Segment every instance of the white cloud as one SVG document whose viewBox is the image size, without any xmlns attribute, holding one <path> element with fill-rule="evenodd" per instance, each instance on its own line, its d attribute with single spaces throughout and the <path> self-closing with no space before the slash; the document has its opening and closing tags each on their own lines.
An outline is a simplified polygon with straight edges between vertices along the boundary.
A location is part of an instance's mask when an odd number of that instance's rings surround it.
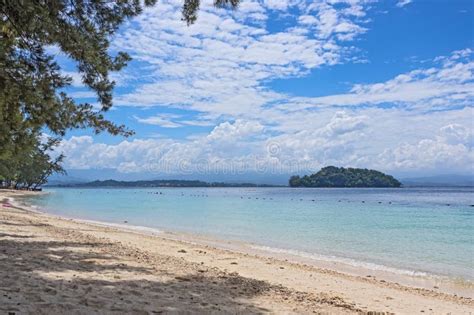
<svg viewBox="0 0 474 315">
<path fill-rule="evenodd" d="M 378 165 L 395 169 L 400 169 L 405 171 L 416 170 L 416 171 L 425 170 L 438 172 L 468 172 L 468 174 L 473 172 L 474 158 L 474 154 L 472 148 L 460 143 L 456 144 L 452 144 L 445 142 L 443 138 L 438 137 L 433 139 L 423 139 L 414 144 L 403 144 L 393 149 L 386 149 L 379 157 L 379 161 Z"/>
<path fill-rule="evenodd" d="M 316 18 L 311 23 L 309 17 L 304 17 L 300 22 L 307 25 L 308 24 L 314 24 L 314 29 L 317 33 L 317 36 L 324 39 L 333 36 L 339 40 L 344 41 L 353 39 L 357 36 L 365 33 L 367 29 L 359 25 L 361 22 L 353 19 L 365 16 L 364 6 L 364 1 L 350 1 L 344 3 L 350 7 L 343 9 L 338 9 L 333 5 L 345 1 L 322 1 L 320 2 L 313 2 L 308 8 L 308 12 L 316 12 Z"/>
<path fill-rule="evenodd" d="M 135 116 L 134 117 L 138 122 L 146 124 L 155 125 L 165 128 L 177 128 L 182 126 L 181 124 L 171 121 L 170 118 L 174 118 L 174 116 L 168 115 L 162 115 L 158 116 L 153 116 L 145 118 L 142 118 Z"/>
<path fill-rule="evenodd" d="M 411 0 L 398 0 L 397 4 L 396 5 L 397 7 L 401 7 L 400 8 L 405 6 L 411 3 L 413 1 Z"/>
<path fill-rule="evenodd" d="M 286 10 L 288 7 L 292 5 L 292 1 L 288 0 L 264 0 L 263 2 L 266 7 L 270 9 L 277 10 Z M 293 1 L 293 5 L 295 2 L 296 1 Z"/>
<path fill-rule="evenodd" d="M 466 128 L 466 127 L 457 123 L 453 123 L 448 125 L 441 127 L 440 130 L 440 138 L 444 142 L 448 144 L 454 145 L 461 144 L 468 147 L 474 147 L 474 133 L 473 126 L 468 126 L 471 128 Z"/>
<path fill-rule="evenodd" d="M 234 123 L 224 122 L 215 127 L 206 138 L 212 141 L 233 141 L 257 134 L 263 130 L 263 126 L 259 123 L 254 121 L 248 121 L 236 120 Z"/>
<path fill-rule="evenodd" d="M 94 98 L 92 99 L 97 99 L 97 95 L 95 92 L 91 91 L 75 91 L 71 92 L 68 92 L 68 96 L 74 98 L 87 98 L 89 99 Z"/>
<path fill-rule="evenodd" d="M 213 126 L 213 124 L 211 121 L 205 120 L 182 120 L 179 122 L 183 125 L 192 126 L 202 127 L 206 127 Z"/>
<path fill-rule="evenodd" d="M 146 124 L 159 126 L 165 128 L 176 128 L 186 126 L 193 126 L 204 127 L 214 125 L 210 121 L 206 120 L 199 119 L 191 120 L 182 120 L 182 115 L 170 114 L 158 114 L 160 115 L 151 116 L 143 118 L 144 117 L 133 116 L 135 120 L 141 123 Z"/>
<path fill-rule="evenodd" d="M 351 116 L 342 111 L 338 111 L 331 120 L 326 127 L 326 131 L 329 136 L 336 136 L 364 129 L 367 125 L 366 120 L 367 122 L 368 117 L 364 116 Z"/>
</svg>

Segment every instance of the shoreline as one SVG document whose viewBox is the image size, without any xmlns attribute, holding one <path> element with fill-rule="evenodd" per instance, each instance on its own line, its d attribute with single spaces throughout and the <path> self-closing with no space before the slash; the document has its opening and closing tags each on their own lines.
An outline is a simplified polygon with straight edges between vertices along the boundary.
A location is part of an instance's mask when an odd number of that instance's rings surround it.
<svg viewBox="0 0 474 315">
<path fill-rule="evenodd" d="M 145 250 L 140 242 L 150 242 L 168 252 L 170 245 L 182 247 L 185 252 L 196 251 L 196 247 L 201 251 L 211 252 L 215 260 L 203 262 L 225 272 L 236 272 L 245 277 L 276 284 L 280 281 L 279 285 L 303 292 L 309 293 L 316 290 L 322 293 L 337 292 L 337 296 L 343 296 L 347 303 L 361 306 L 360 311 L 370 310 L 379 311 L 394 311 L 398 313 L 410 313 L 415 305 L 421 307 L 418 302 L 437 304 L 440 309 L 457 311 L 465 313 L 474 307 L 472 296 L 472 288 L 467 288 L 465 293 L 460 292 L 456 295 L 449 291 L 449 287 L 444 287 L 439 283 L 430 283 L 424 287 L 416 284 L 408 285 L 400 281 L 400 277 L 392 279 L 387 279 L 374 271 L 370 271 L 370 277 L 366 270 L 361 271 L 359 267 L 352 267 L 357 274 L 352 274 L 346 270 L 341 270 L 341 266 L 328 261 L 326 266 L 316 265 L 310 261 L 302 260 L 287 254 L 273 253 L 259 249 L 255 245 L 241 242 L 218 240 L 196 235 L 163 231 L 149 228 L 144 229 L 124 224 L 118 224 L 98 222 L 60 217 L 37 211 L 31 213 L 31 209 L 24 209 L 21 205 L 17 204 L 19 211 L 25 211 L 22 215 L 31 220 L 46 221 L 54 227 L 58 226 L 62 228 L 70 229 L 74 227 L 84 230 L 90 229 L 94 230 L 94 236 L 99 236 L 110 241 L 123 243 L 124 238 L 129 240 L 134 239 L 136 243 L 130 242 L 139 251 Z M 412 301 L 406 305 L 395 304 L 391 299 L 372 301 L 373 297 L 381 295 L 379 291 L 389 291 L 383 293 L 387 296 L 398 295 L 408 295 L 404 299 Z M 275 267 L 277 273 L 284 271 L 288 273 L 286 281 L 281 281 L 279 275 L 269 274 L 264 270 L 268 266 Z M 237 261 L 231 265 L 221 262 L 226 260 L 222 256 L 231 256 L 233 260 L 249 260 L 249 266 L 245 268 L 241 267 L 241 262 Z M 203 261 L 203 257 L 184 257 L 178 253 L 177 258 L 192 262 Z M 24 195 L 24 192 L 7 194 L 0 192 L 0 197 Z M 361 295 L 357 291 L 363 289 L 372 293 L 367 296 Z M 342 307 L 343 311 L 354 311 L 356 310 Z M 263 270 L 255 267 L 263 264 Z M 174 252 L 168 254 L 172 256 L 177 256 Z M 330 288 L 325 288 L 321 292 L 321 286 Z M 436 289 L 428 288 L 433 285 Z M 397 303 L 403 303 L 402 299 Z M 298 303 L 292 306 L 298 307 Z"/>
<path fill-rule="evenodd" d="M 332 258 L 324 256 L 320 259 L 306 256 L 320 256 L 316 254 L 292 250 L 266 246 L 244 241 L 220 239 L 206 235 L 141 226 L 83 219 L 53 215 L 38 210 L 38 213 L 64 220 L 71 220 L 75 222 L 110 228 L 137 234 L 151 236 L 169 240 L 176 241 L 195 246 L 210 246 L 216 249 L 225 250 L 245 255 L 256 255 L 260 257 L 274 259 L 315 268 L 320 270 L 353 277 L 371 278 L 378 281 L 386 282 L 430 291 L 434 288 L 443 293 L 462 296 L 474 299 L 474 284 L 469 280 L 425 273 L 426 272 L 414 272 L 370 263 L 354 261 L 354 264 L 344 262 L 345 258 L 336 257 Z M 374 266 L 374 268 L 368 268 L 366 264 Z"/>
<path fill-rule="evenodd" d="M 434 274 L 423 271 L 408 270 L 366 261 L 359 261 L 349 258 L 319 254 L 269 246 L 252 242 L 227 239 L 195 233 L 170 230 L 130 224 L 126 222 L 121 223 L 113 222 L 92 220 L 53 214 L 41 210 L 33 209 L 19 201 L 18 206 L 27 208 L 31 211 L 60 219 L 71 220 L 82 223 L 105 227 L 121 229 L 131 232 L 161 237 L 166 239 L 185 242 L 194 245 L 204 245 L 245 254 L 251 254 L 288 261 L 298 264 L 306 264 L 316 268 L 357 277 L 366 277 L 417 288 L 431 290 L 435 288 L 441 292 L 463 296 L 474 299 L 474 280 L 458 277 Z M 45 194 L 49 192 L 28 192 L 28 195 Z"/>
</svg>

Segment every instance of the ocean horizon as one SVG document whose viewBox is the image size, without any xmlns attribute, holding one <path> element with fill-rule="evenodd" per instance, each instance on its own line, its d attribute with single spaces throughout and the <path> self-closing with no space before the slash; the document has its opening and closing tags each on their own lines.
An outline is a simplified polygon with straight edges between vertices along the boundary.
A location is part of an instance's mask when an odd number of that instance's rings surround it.
<svg viewBox="0 0 474 315">
<path fill-rule="evenodd" d="M 246 242 L 256 249 L 273 253 L 289 254 L 319 261 L 336 262 L 373 270 L 379 270 L 411 276 L 438 276 L 473 281 L 473 251 L 474 187 L 453 187 L 445 188 L 427 187 L 390 189 L 378 188 L 308 188 L 92 188 L 46 188 L 46 194 L 25 197 L 21 200 L 43 212 L 70 218 L 141 227 L 156 230 L 200 235 L 220 240 Z"/>
</svg>

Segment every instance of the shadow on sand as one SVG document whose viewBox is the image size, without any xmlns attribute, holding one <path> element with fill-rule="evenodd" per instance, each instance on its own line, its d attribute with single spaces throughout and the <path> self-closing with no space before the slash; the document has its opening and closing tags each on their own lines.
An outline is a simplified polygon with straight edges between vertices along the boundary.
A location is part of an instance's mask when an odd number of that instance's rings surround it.
<svg viewBox="0 0 474 315">
<path fill-rule="evenodd" d="M 91 242 L 53 241 L 45 242 L 29 236 L 6 233 L 0 233 L 0 314 L 19 314 L 28 313 L 43 314 L 68 313 L 75 314 L 114 313 L 143 314 L 150 313 L 235 313 L 250 314 L 263 313 L 269 311 L 252 303 L 252 298 L 262 294 L 270 289 L 267 283 L 234 275 L 202 272 L 176 277 L 156 268 L 139 267 L 133 260 L 128 261 L 121 257 L 102 253 L 101 249 L 108 244 Z M 22 225 L 10 222 L 11 225 L 20 227 Z"/>
</svg>

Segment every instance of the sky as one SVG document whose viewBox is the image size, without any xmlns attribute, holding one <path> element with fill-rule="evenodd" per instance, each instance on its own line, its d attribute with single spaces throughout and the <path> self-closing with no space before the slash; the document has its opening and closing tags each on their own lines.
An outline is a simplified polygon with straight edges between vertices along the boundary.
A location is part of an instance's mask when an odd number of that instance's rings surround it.
<svg viewBox="0 0 474 315">
<path fill-rule="evenodd" d="M 377 169 L 398 176 L 410 177 L 440 174 L 474 174 L 474 117 L 473 113 L 474 85 L 473 35 L 474 5 L 472 1 L 412 0 L 329 0 L 315 1 L 293 0 L 243 0 L 237 10 L 217 9 L 204 0 L 196 24 L 189 26 L 181 20 L 180 1 L 162 0 L 122 26 L 111 42 L 110 52 L 125 51 L 134 58 L 125 69 L 111 76 L 116 82 L 113 107 L 105 116 L 136 131 L 130 138 L 103 134 L 95 135 L 89 130 L 70 131 L 56 151 L 66 154 L 65 167 L 69 170 L 81 170 L 98 175 L 108 169 L 127 177 L 181 177 L 230 180 L 237 178 L 252 180 L 278 178 L 291 174 L 308 174 L 328 165 Z M 64 72 L 75 79 L 67 92 L 79 102 L 98 103 L 95 95 L 83 85 L 73 62 L 57 52 L 56 57 Z"/>
</svg>

